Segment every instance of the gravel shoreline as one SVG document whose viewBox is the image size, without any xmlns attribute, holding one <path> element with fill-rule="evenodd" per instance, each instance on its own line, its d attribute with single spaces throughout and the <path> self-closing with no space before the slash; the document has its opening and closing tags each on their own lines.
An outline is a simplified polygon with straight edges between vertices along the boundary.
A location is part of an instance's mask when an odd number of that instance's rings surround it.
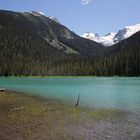
<svg viewBox="0 0 140 140">
<path fill-rule="evenodd" d="M 57 100 L 45 99 L 24 94 L 19 94 L 15 92 L 6 91 L 4 92 L 0 92 L 0 139 L 5 140 L 64 140 L 62 139 L 69 140 L 128 140 L 140 140 L 140 115 L 126 112 L 125 113 L 118 110 L 104 109 L 98 110 L 89 108 L 79 107 L 75 108 L 74 106 L 67 104 Z"/>
</svg>

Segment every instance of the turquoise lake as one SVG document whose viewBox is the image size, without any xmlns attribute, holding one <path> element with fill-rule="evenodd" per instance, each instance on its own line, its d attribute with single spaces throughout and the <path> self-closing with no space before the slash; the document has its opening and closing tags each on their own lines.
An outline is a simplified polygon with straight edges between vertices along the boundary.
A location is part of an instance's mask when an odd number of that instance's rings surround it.
<svg viewBox="0 0 140 140">
<path fill-rule="evenodd" d="M 78 78 L 74 77 L 50 78 L 26 78 L 10 77 L 4 78 L 6 77 L 1 77 L 0 80 L 0 88 L 5 88 L 9 90 L 19 91 L 22 92 L 26 92 L 30 94 L 56 99 L 60 99 L 64 101 L 68 102 L 72 104 L 75 104 L 79 94 L 80 94 L 80 103 L 78 104 L 91 107 L 108 108 L 113 108 L 135 112 L 140 112 L 140 78 L 134 78 L 136 77 L 130 78 L 117 77 L 107 78 L 82 77 Z"/>
</svg>

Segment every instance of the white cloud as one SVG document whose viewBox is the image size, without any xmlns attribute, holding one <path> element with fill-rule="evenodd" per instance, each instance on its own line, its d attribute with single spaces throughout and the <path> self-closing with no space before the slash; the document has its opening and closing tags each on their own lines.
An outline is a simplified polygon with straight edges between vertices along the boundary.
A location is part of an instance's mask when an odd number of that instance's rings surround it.
<svg viewBox="0 0 140 140">
<path fill-rule="evenodd" d="M 92 0 L 82 0 L 82 4 L 85 5 L 89 4 L 91 1 Z"/>
</svg>

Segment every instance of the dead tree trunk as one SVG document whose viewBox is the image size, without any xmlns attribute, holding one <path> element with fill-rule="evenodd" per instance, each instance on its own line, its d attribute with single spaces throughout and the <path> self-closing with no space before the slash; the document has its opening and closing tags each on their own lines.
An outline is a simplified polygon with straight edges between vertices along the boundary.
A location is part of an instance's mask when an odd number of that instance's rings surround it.
<svg viewBox="0 0 140 140">
<path fill-rule="evenodd" d="M 77 101 L 75 105 L 75 107 L 78 107 L 80 99 L 80 95 L 79 93 Z"/>
</svg>

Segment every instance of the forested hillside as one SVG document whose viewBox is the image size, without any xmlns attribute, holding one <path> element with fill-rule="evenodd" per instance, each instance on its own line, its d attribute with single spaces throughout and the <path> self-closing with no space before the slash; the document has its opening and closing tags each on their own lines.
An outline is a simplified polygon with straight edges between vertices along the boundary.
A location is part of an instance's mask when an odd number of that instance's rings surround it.
<svg viewBox="0 0 140 140">
<path fill-rule="evenodd" d="M 100 44 L 90 40 L 82 38 L 77 35 L 64 26 L 57 22 L 35 12 L 29 13 L 21 13 L 9 11 L 5 11 L 1 10 L 0 13 L 0 76 L 23 76 L 21 75 L 27 76 L 31 75 L 33 76 L 37 75 L 41 76 L 56 75 L 83 75 L 106 76 L 111 76 L 115 75 L 126 76 L 140 76 L 140 31 L 131 37 L 113 46 L 106 48 Z"/>
</svg>

